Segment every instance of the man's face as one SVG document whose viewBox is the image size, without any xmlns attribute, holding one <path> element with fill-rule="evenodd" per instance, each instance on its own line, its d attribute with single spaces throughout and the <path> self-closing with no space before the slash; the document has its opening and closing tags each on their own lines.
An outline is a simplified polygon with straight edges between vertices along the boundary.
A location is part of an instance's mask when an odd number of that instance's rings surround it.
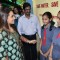
<svg viewBox="0 0 60 60">
<path fill-rule="evenodd" d="M 14 8 L 14 13 L 17 14 L 18 14 L 18 9 L 16 8 Z"/>
<path fill-rule="evenodd" d="M 30 6 L 29 6 L 25 8 L 24 12 L 26 15 L 30 15 L 31 10 Z"/>
</svg>

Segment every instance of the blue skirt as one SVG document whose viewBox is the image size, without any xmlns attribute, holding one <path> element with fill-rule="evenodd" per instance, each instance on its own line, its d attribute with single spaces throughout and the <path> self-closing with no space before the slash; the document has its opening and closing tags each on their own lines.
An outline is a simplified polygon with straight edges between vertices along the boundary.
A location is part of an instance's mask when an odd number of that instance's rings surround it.
<svg viewBox="0 0 60 60">
<path fill-rule="evenodd" d="M 58 59 L 56 60 L 60 59 L 60 46 L 56 45 L 53 45 L 52 57 L 54 59 Z"/>
<path fill-rule="evenodd" d="M 47 58 L 40 54 L 40 60 L 48 60 L 48 56 Z"/>
</svg>

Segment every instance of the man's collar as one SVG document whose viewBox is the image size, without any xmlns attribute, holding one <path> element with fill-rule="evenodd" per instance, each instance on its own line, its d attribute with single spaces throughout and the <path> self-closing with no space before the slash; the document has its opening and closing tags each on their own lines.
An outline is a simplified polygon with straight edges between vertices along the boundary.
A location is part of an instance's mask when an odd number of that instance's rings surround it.
<svg viewBox="0 0 60 60">
<path fill-rule="evenodd" d="M 26 18 L 25 14 L 24 13 L 23 17 Z M 31 17 L 34 15 L 30 14 L 30 18 Z"/>
</svg>

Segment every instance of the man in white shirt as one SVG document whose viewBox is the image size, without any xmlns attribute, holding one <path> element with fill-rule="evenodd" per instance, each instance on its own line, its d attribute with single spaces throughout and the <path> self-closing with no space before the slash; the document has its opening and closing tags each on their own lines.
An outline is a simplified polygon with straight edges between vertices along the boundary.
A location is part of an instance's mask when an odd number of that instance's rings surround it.
<svg viewBox="0 0 60 60">
<path fill-rule="evenodd" d="M 37 60 L 37 55 L 36 42 L 37 44 L 36 37 L 36 33 L 38 33 L 40 39 L 41 37 L 41 27 L 40 27 L 38 19 L 35 15 L 31 14 L 30 15 L 31 9 L 31 5 L 28 3 L 24 3 L 23 6 L 24 11 L 24 15 L 19 18 L 18 27 L 17 26 L 18 31 L 21 36 L 21 39 L 23 43 L 24 52 L 25 56 L 25 60 Z"/>
</svg>

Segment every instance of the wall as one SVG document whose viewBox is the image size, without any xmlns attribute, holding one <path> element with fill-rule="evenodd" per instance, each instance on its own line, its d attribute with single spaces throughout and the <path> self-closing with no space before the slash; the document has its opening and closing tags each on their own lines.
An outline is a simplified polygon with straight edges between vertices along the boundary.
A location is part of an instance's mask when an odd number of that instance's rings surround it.
<svg viewBox="0 0 60 60">
<path fill-rule="evenodd" d="M 34 15 L 35 13 L 38 17 L 41 24 L 42 25 L 43 25 L 42 20 L 42 14 L 47 11 L 50 11 L 52 14 L 55 22 L 56 22 L 56 18 L 57 14 L 60 9 L 60 0 L 33 0 L 33 7 Z M 55 25 L 56 27 L 56 24 Z"/>
</svg>

